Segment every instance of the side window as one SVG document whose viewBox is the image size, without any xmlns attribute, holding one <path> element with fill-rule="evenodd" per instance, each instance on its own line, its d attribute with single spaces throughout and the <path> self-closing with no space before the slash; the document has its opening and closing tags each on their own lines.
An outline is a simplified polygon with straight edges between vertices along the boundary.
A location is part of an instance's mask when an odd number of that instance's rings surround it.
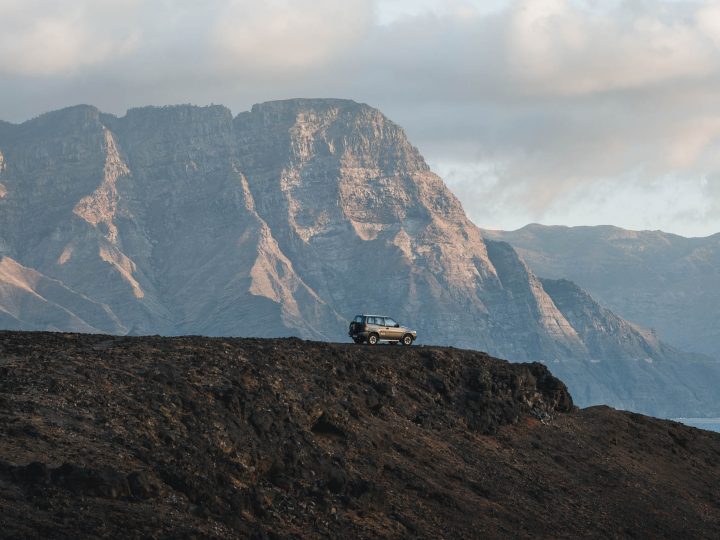
<svg viewBox="0 0 720 540">
<path fill-rule="evenodd" d="M 378 322 L 376 323 L 381 326 L 385 326 L 385 318 L 381 317 L 377 317 L 379 318 L 376 318 Z"/>
<path fill-rule="evenodd" d="M 385 326 L 392 327 L 393 327 L 397 324 L 394 320 L 390 318 L 386 318 L 385 321 Z"/>
<path fill-rule="evenodd" d="M 355 317 L 354 322 L 358 323 L 362 323 L 363 321 L 363 317 L 360 315 L 359 315 Z"/>
<path fill-rule="evenodd" d="M 377 325 L 382 325 L 381 318 L 377 317 L 370 317 L 369 319 L 369 323 L 372 324 Z"/>
</svg>

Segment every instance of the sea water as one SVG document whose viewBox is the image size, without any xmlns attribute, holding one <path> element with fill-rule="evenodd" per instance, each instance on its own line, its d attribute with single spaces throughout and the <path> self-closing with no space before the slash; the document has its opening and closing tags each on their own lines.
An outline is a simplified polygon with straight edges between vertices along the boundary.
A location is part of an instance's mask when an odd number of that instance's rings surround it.
<svg viewBox="0 0 720 540">
<path fill-rule="evenodd" d="M 711 431 L 720 432 L 720 418 L 675 418 L 674 420 L 690 426 Z"/>
</svg>

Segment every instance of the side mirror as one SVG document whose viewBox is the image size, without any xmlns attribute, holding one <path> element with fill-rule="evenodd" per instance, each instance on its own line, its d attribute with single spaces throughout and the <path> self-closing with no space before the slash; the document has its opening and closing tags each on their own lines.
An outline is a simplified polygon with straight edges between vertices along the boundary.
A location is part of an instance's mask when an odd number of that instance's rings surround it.
<svg viewBox="0 0 720 540">
<path fill-rule="evenodd" d="M 399 328 L 400 326 L 397 322 L 394 326 L 395 328 Z"/>
</svg>

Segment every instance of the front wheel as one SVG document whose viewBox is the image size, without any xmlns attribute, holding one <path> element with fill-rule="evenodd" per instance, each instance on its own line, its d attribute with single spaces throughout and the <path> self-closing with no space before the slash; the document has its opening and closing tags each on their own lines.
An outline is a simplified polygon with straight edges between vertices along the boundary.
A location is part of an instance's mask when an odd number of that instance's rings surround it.
<svg viewBox="0 0 720 540">
<path fill-rule="evenodd" d="M 378 335 L 376 334 L 370 334 L 367 340 L 368 344 L 372 345 L 376 345 L 378 342 Z"/>
<path fill-rule="evenodd" d="M 407 335 L 404 335 L 401 341 L 403 345 L 408 346 L 409 346 L 412 344 L 413 340 L 412 336 L 409 334 L 405 334 Z"/>
</svg>

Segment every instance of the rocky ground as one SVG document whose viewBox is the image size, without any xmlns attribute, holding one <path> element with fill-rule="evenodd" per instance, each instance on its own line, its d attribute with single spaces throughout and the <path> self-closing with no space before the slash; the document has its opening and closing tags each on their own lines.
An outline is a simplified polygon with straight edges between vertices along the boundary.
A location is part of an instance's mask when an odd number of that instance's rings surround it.
<svg viewBox="0 0 720 540">
<path fill-rule="evenodd" d="M 0 332 L 0 536 L 7 538 L 53 537 L 212 538 L 426 537 L 431 538 L 521 537 L 574 538 L 581 537 L 720 537 L 720 434 L 603 407 L 576 410 L 564 385 L 539 364 L 509 364 L 480 353 L 449 348 L 343 345 L 280 339 L 121 337 L 69 334 Z"/>
</svg>

